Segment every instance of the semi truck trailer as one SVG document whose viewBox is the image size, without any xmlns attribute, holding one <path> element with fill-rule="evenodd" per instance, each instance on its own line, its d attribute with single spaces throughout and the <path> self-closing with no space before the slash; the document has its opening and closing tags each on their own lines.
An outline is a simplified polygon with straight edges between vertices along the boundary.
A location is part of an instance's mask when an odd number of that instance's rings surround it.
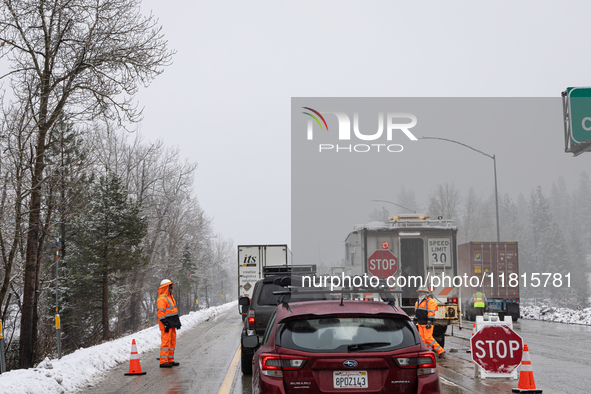
<svg viewBox="0 0 591 394">
<path fill-rule="evenodd" d="M 285 244 L 274 244 L 272 245 L 238 245 L 237 255 L 238 257 L 238 297 L 247 297 L 251 300 L 254 284 L 266 274 L 285 272 L 292 264 L 292 255 L 289 247 Z M 239 305 L 239 312 L 244 317 L 248 311 L 244 306 Z"/>
<path fill-rule="evenodd" d="M 465 283 L 461 288 L 462 309 L 466 318 L 474 320 L 476 312 L 473 305 L 470 301 L 472 295 L 479 291 L 483 293 L 487 299 L 485 311 L 498 313 L 501 320 L 506 316 L 511 316 L 513 321 L 517 321 L 520 315 L 520 296 L 519 281 L 511 281 L 511 279 L 519 276 L 518 242 L 469 242 L 458 246 L 458 272 L 460 276 L 466 275 L 474 280 L 470 283 Z"/>
</svg>

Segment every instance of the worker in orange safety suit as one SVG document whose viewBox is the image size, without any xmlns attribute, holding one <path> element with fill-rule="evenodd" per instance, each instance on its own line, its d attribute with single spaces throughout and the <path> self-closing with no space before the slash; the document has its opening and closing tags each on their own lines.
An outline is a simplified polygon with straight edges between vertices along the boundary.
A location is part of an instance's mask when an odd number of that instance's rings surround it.
<svg viewBox="0 0 591 394">
<path fill-rule="evenodd" d="M 160 366 L 160 368 L 169 368 L 180 365 L 174 361 L 174 355 L 176 344 L 176 330 L 181 328 L 181 324 L 176 304 L 172 292 L 172 288 L 175 283 L 172 282 L 168 279 L 164 279 L 161 283 L 158 289 L 157 308 L 157 314 L 159 327 L 161 331 Z"/>
<path fill-rule="evenodd" d="M 439 358 L 443 358 L 445 355 L 445 351 L 433 337 L 433 328 L 435 317 L 435 313 L 438 309 L 438 305 L 436 301 L 432 299 L 430 292 L 426 287 L 420 287 L 417 291 L 419 298 L 415 305 L 415 316 L 412 321 L 417 325 L 419 333 L 424 343 L 431 349 L 439 354 Z"/>
</svg>

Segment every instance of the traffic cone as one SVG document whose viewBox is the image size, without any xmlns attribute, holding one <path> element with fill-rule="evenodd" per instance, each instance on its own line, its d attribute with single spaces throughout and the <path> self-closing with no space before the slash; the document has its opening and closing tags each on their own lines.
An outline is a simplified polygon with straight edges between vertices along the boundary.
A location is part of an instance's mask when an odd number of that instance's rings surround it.
<svg viewBox="0 0 591 394">
<path fill-rule="evenodd" d="M 519 379 L 518 388 L 511 389 L 513 393 L 542 393 L 542 389 L 536 389 L 532 368 L 531 361 L 527 345 L 525 343 L 524 347 L 522 359 L 520 375 Z"/>
<path fill-rule="evenodd" d="M 142 371 L 139 358 L 139 353 L 138 355 L 135 339 L 133 339 L 132 342 L 130 361 L 129 372 L 124 374 L 127 376 L 128 375 L 143 375 L 147 373 Z"/>
</svg>

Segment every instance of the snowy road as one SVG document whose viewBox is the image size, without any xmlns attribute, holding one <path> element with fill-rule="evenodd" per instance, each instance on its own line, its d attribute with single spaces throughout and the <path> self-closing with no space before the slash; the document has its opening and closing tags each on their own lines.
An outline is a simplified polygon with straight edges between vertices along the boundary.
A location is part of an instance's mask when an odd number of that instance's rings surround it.
<svg viewBox="0 0 591 394">
<path fill-rule="evenodd" d="M 129 377 L 124 375 L 129 365 L 125 363 L 107 373 L 102 381 L 80 391 L 84 393 L 168 393 L 189 393 L 250 394 L 251 377 L 241 375 L 238 353 L 239 339 L 242 322 L 236 310 L 232 308 L 186 332 L 179 340 L 175 359 L 182 364 L 172 369 L 158 369 L 158 351 L 145 352 L 141 358 L 143 371 L 147 372 L 145 376 Z M 591 351 L 591 327 L 525 320 L 520 320 L 514 327 L 529 346 L 537 388 L 543 389 L 546 394 L 570 392 L 584 394 L 591 385 L 591 377 L 587 374 L 591 369 L 591 362 L 588 355 Z M 507 393 L 517 386 L 517 381 L 497 380 L 475 380 L 473 365 L 468 352 L 471 323 L 465 323 L 466 329 L 459 331 L 455 328 L 452 336 L 447 336 L 446 343 L 448 357 L 438 363 L 442 393 L 447 394 L 472 393 Z"/>
<path fill-rule="evenodd" d="M 175 361 L 179 362 L 180 366 L 169 369 L 159 369 L 159 350 L 148 352 L 142 355 L 140 359 L 143 371 L 148 373 L 142 376 L 123 376 L 128 370 L 128 364 L 124 364 L 109 372 L 107 376 L 93 387 L 85 389 L 79 392 L 95 394 L 117 393 L 124 394 L 147 394 L 218 393 L 239 347 L 241 320 L 235 308 L 233 308 L 208 321 L 204 322 L 188 332 L 178 339 L 175 354 Z"/>
<path fill-rule="evenodd" d="M 529 348 L 534 376 L 537 388 L 542 389 L 545 394 L 581 393 L 588 393 L 591 386 L 591 359 L 589 355 L 591 351 L 591 326 L 571 325 L 531 320 L 519 320 L 514 326 L 514 330 L 520 335 Z M 464 390 L 457 392 L 476 393 L 485 392 L 489 393 L 504 392 L 510 392 L 510 388 L 517 387 L 517 381 L 489 380 L 474 380 L 474 369 L 470 354 L 465 351 L 469 348 L 472 322 L 465 322 L 463 330 L 459 331 L 455 328 L 453 337 L 447 336 L 446 349 L 454 351 L 449 358 L 442 364 L 445 368 L 440 370 L 442 376 L 458 384 Z"/>
</svg>

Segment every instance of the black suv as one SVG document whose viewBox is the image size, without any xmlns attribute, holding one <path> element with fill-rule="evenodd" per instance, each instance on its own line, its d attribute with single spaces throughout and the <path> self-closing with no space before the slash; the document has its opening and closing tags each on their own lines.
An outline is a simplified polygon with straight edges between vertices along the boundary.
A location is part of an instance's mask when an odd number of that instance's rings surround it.
<svg viewBox="0 0 591 394">
<path fill-rule="evenodd" d="M 241 297 L 239 301 L 241 305 L 248 306 L 248 312 L 246 317 L 241 335 L 241 339 L 249 335 L 257 335 L 262 338 L 271 317 L 277 306 L 281 301 L 282 295 L 276 295 L 272 292 L 285 291 L 287 286 L 292 284 L 296 285 L 301 283 L 301 277 L 297 276 L 293 276 L 285 275 L 270 275 L 258 280 L 254 287 L 250 304 L 247 297 Z M 241 347 L 241 369 L 243 373 L 248 375 L 252 374 L 252 360 L 255 350 Z M 291 302 L 331 299 L 331 297 L 323 294 L 309 295 L 304 298 L 291 299 Z"/>
</svg>

